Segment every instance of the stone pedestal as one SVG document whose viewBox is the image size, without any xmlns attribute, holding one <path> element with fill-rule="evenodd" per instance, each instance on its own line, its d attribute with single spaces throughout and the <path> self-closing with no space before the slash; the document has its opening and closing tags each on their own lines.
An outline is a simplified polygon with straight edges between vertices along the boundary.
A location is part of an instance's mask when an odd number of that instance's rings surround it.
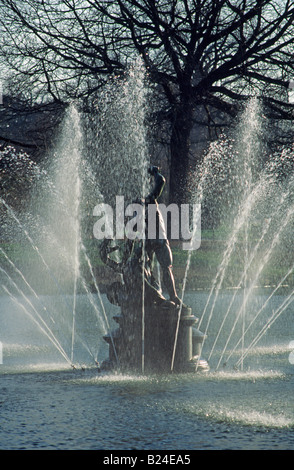
<svg viewBox="0 0 294 470">
<path fill-rule="evenodd" d="M 169 373 L 192 372 L 209 369 L 207 362 L 200 359 L 201 345 L 204 339 L 204 335 L 194 327 L 197 321 L 190 308 L 183 309 L 179 317 L 180 310 L 166 303 L 165 307 L 145 304 L 144 319 L 144 330 L 142 326 L 142 310 L 136 302 L 122 305 L 121 315 L 114 317 L 120 327 L 103 338 L 109 343 L 109 359 L 102 364 L 102 368 L 117 368 L 123 372 L 150 373 L 156 373 L 165 374 Z"/>
</svg>

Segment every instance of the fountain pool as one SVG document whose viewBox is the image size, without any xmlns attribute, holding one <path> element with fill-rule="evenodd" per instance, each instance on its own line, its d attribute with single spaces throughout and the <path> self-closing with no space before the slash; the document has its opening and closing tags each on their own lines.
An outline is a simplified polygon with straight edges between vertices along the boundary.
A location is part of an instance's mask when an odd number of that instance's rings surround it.
<svg viewBox="0 0 294 470">
<path fill-rule="evenodd" d="M 294 449 L 293 431 L 294 421 L 293 393 L 294 379 L 294 369 L 289 359 L 291 351 L 290 342 L 293 338 L 291 310 L 287 310 L 282 321 L 277 320 L 269 336 L 250 351 L 243 371 L 225 367 L 204 374 L 128 375 L 117 373 L 98 373 L 95 367 L 72 369 L 48 339 L 37 335 L 32 323 L 21 315 L 15 315 L 15 303 L 6 295 L 1 301 L 0 315 L 2 328 L 3 346 L 3 363 L 0 367 L 1 393 L 0 415 L 1 419 L 0 443 L 2 449 L 34 449 L 137 450 L 217 450 L 222 449 L 250 450 L 277 450 Z M 187 293 L 188 300 L 199 307 L 205 305 L 209 292 Z M 90 341 L 93 324 L 91 320 L 88 325 L 84 324 L 84 332 Z M 99 352 L 99 357 L 107 356 L 107 345 L 101 340 Z M 218 303 L 226 308 L 229 302 L 229 295 L 223 294 Z M 269 308 L 271 312 L 282 299 L 273 299 Z M 81 346 L 81 350 L 76 352 L 76 357 L 83 358 L 85 349 Z M 215 331 L 211 331 L 205 347 L 213 340 Z M 222 351 L 217 348 L 215 362 Z M 260 295 L 259 299 L 261 303 L 268 297 Z M 104 297 L 106 309 L 112 308 Z M 238 358 L 241 351 L 235 351 Z"/>
</svg>

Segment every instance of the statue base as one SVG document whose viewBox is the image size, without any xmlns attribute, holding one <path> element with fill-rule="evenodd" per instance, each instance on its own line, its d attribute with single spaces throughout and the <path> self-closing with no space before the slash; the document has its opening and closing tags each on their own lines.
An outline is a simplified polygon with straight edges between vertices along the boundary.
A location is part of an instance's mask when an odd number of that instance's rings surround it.
<svg viewBox="0 0 294 470">
<path fill-rule="evenodd" d="M 198 320 L 192 313 L 192 309 L 184 306 L 181 310 L 169 302 L 163 302 L 159 305 L 146 303 L 143 317 L 142 310 L 138 304 L 129 302 L 121 305 L 121 314 L 113 317 L 118 324 L 118 328 L 103 338 L 109 345 L 109 358 L 102 363 L 101 370 L 119 370 L 125 373 L 165 374 L 173 372 L 178 373 L 209 371 L 209 363 L 200 357 L 202 346 L 205 336 L 195 326 Z"/>
</svg>

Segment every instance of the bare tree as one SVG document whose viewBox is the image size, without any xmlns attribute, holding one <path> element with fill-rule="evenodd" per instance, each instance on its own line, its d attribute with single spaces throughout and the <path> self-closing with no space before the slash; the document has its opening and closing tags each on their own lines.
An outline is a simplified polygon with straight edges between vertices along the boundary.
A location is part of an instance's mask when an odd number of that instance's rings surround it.
<svg viewBox="0 0 294 470">
<path fill-rule="evenodd" d="M 192 130 L 200 109 L 206 111 L 206 124 L 214 122 L 219 115 L 235 116 L 239 103 L 254 92 L 262 96 L 269 116 L 279 119 L 288 120 L 293 118 L 293 104 L 289 104 L 283 96 L 293 75 L 294 4 L 290 0 L 96 0 L 0 0 L 2 37 L 1 56 L 8 66 L 29 83 L 40 100 L 50 97 L 57 102 L 73 97 L 88 96 L 103 84 L 109 74 L 123 73 L 133 56 L 139 53 L 144 60 L 150 80 L 161 89 L 164 99 L 160 116 L 169 122 L 170 140 L 171 197 L 175 200 L 181 200 L 190 164 L 190 139 Z"/>
</svg>

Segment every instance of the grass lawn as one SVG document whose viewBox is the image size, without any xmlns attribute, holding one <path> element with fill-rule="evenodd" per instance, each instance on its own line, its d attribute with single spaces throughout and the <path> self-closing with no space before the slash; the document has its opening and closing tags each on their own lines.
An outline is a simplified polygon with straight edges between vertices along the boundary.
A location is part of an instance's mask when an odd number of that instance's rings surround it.
<svg viewBox="0 0 294 470">
<path fill-rule="evenodd" d="M 181 249 L 180 244 L 171 243 L 173 254 L 173 262 L 175 278 L 178 289 L 180 289 L 185 275 L 188 256 L 190 256 L 190 265 L 187 280 L 187 289 L 209 289 L 218 273 L 223 260 L 223 256 L 227 246 L 225 230 L 214 231 L 207 230 L 202 232 L 202 239 L 200 248 L 190 253 Z M 261 254 L 252 262 L 248 275 L 249 279 L 254 280 L 259 272 L 257 286 L 269 286 L 277 285 L 289 269 L 293 263 L 293 254 L 281 249 L 276 251 L 260 272 L 260 265 L 263 261 Z M 38 252 L 31 247 L 28 242 L 19 243 L 1 242 L 0 246 L 12 262 L 22 271 L 34 273 L 40 265 L 41 261 Z M 239 283 L 245 266 L 244 247 L 244 241 L 240 240 L 236 245 L 225 267 L 225 273 L 221 288 L 237 287 Z M 103 285 L 113 280 L 112 272 L 102 264 L 99 254 L 99 248 L 97 240 L 91 240 L 85 243 L 88 255 L 91 261 L 95 275 L 103 291 Z M 17 273 L 0 249 L 0 267 L 5 270 L 14 277 Z M 86 261 L 82 257 L 80 261 L 80 269 L 89 285 L 93 284 Z M 292 272 L 283 284 L 294 287 L 294 276 Z M 41 290 L 46 290 L 43 279 L 39 279 L 38 283 Z M 250 240 L 253 248 L 255 240 Z M 1 277 L 5 276 L 2 270 Z"/>
</svg>

